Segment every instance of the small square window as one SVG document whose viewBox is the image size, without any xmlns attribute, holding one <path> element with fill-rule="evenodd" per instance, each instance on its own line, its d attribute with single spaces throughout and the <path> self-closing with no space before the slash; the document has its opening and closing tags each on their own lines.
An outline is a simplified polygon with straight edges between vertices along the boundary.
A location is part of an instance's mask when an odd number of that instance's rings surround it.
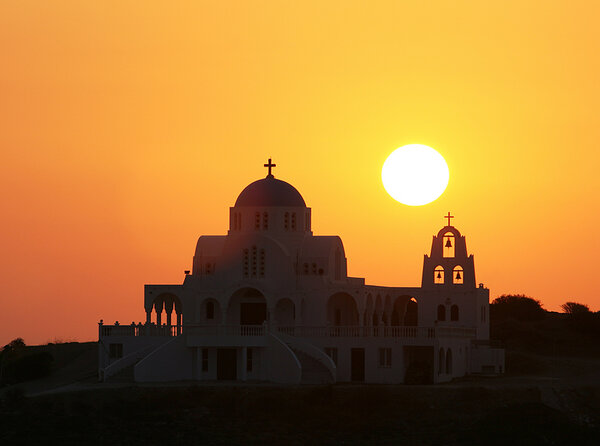
<svg viewBox="0 0 600 446">
<path fill-rule="evenodd" d="M 246 364 L 246 368 L 247 372 L 251 372 L 253 369 L 253 350 L 252 348 L 248 348 L 247 351 Z"/>
</svg>

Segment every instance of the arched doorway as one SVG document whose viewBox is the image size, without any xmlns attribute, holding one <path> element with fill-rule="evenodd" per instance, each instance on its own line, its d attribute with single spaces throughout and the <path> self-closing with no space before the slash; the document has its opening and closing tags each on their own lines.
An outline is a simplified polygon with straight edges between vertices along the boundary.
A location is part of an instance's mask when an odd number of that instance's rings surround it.
<svg viewBox="0 0 600 446">
<path fill-rule="evenodd" d="M 287 298 L 283 298 L 278 301 L 275 307 L 274 315 L 275 323 L 279 326 L 293 326 L 295 323 L 295 304 L 291 299 Z"/>
<path fill-rule="evenodd" d="M 407 302 L 403 325 L 408 326 L 418 326 L 418 304 L 417 300 L 412 296 Z"/>
<path fill-rule="evenodd" d="M 267 308 L 267 303 L 265 297 L 259 290 L 252 288 L 244 288 L 235 292 L 230 298 L 227 313 L 227 322 L 231 325 L 261 325 L 268 319 Z"/>
<path fill-rule="evenodd" d="M 359 325 L 359 320 L 357 303 L 352 296 L 346 293 L 341 292 L 333 295 L 328 299 L 327 308 L 327 320 L 329 325 L 338 326 L 355 326 Z"/>
</svg>

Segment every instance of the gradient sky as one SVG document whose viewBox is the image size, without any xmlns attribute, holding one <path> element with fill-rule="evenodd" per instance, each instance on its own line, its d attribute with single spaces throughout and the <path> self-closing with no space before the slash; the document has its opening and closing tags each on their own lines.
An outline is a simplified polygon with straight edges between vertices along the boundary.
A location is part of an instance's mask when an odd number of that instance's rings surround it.
<svg viewBox="0 0 600 446">
<path fill-rule="evenodd" d="M 144 283 L 181 283 L 191 264 L 197 236 L 226 233 L 229 209 L 245 185 L 267 174 L 262 166 L 270 155 L 276 164 L 275 175 L 297 187 L 313 211 L 313 231 L 319 235 L 340 234 L 345 245 L 350 275 L 364 277 L 370 285 L 420 286 L 423 255 L 429 252 L 432 237 L 444 224 L 443 214 L 453 212 L 453 224 L 467 236 L 467 249 L 475 255 L 476 279 L 490 288 L 492 298 L 505 293 L 524 293 L 540 300 L 549 311 L 572 299 L 600 311 L 600 298 L 597 291 L 600 208 L 600 57 L 600 3 L 589 1 L 278 1 L 156 1 L 8 0 L 0 2 L 0 244 L 3 254 L 0 258 L 0 346 L 20 335 L 29 345 L 56 340 L 97 340 L 97 321 L 130 323 L 144 319 L 143 288 Z M 427 144 L 443 154 L 450 168 L 450 185 L 438 201 L 420 208 L 397 204 L 384 190 L 379 176 L 383 162 L 395 148 L 411 143 Z"/>
</svg>

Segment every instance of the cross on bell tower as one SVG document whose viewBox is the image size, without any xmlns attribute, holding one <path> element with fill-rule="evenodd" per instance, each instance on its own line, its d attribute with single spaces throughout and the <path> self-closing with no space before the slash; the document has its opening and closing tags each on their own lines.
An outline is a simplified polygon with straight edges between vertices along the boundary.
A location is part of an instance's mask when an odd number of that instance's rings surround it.
<svg viewBox="0 0 600 446">
<path fill-rule="evenodd" d="M 265 165 L 263 166 L 268 168 L 268 173 L 267 177 L 274 177 L 272 174 L 272 167 L 276 167 L 276 164 L 274 164 L 271 162 L 271 158 L 269 158 L 267 164 L 263 164 Z"/>
<path fill-rule="evenodd" d="M 454 218 L 454 216 L 451 216 L 451 214 L 449 211 L 447 216 L 444 216 L 444 218 L 448 219 L 448 223 L 447 226 L 451 226 L 450 219 Z"/>
</svg>

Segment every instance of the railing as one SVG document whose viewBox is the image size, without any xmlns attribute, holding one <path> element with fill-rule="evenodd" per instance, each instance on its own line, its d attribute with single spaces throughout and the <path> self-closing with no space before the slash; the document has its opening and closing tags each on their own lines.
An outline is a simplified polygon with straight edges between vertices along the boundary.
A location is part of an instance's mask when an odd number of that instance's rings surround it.
<svg viewBox="0 0 600 446">
<path fill-rule="evenodd" d="M 264 325 L 185 325 L 185 334 L 195 336 L 265 336 L 266 332 L 266 329 Z"/>
<path fill-rule="evenodd" d="M 442 337 L 461 338 L 475 338 L 476 329 L 461 327 L 418 327 L 396 326 L 280 326 L 273 329 L 287 335 L 299 337 L 372 337 L 403 338 L 425 338 L 430 339 Z M 182 333 L 194 336 L 265 336 L 268 330 L 265 325 L 210 325 L 158 326 L 149 324 L 125 326 L 115 325 L 100 325 L 100 336 L 176 336 Z"/>
<path fill-rule="evenodd" d="M 438 337 L 475 337 L 475 329 L 460 327 L 417 327 L 395 326 L 317 326 L 313 327 L 309 326 L 289 326 L 287 327 L 278 327 L 277 330 L 288 335 L 300 337 L 382 337 L 405 338 L 428 338 L 430 339 Z"/>
<path fill-rule="evenodd" d="M 160 326 L 149 324 L 144 325 L 100 325 L 100 337 L 113 336 L 176 336 L 182 332 L 182 326 L 168 326 L 166 325 Z"/>
</svg>

